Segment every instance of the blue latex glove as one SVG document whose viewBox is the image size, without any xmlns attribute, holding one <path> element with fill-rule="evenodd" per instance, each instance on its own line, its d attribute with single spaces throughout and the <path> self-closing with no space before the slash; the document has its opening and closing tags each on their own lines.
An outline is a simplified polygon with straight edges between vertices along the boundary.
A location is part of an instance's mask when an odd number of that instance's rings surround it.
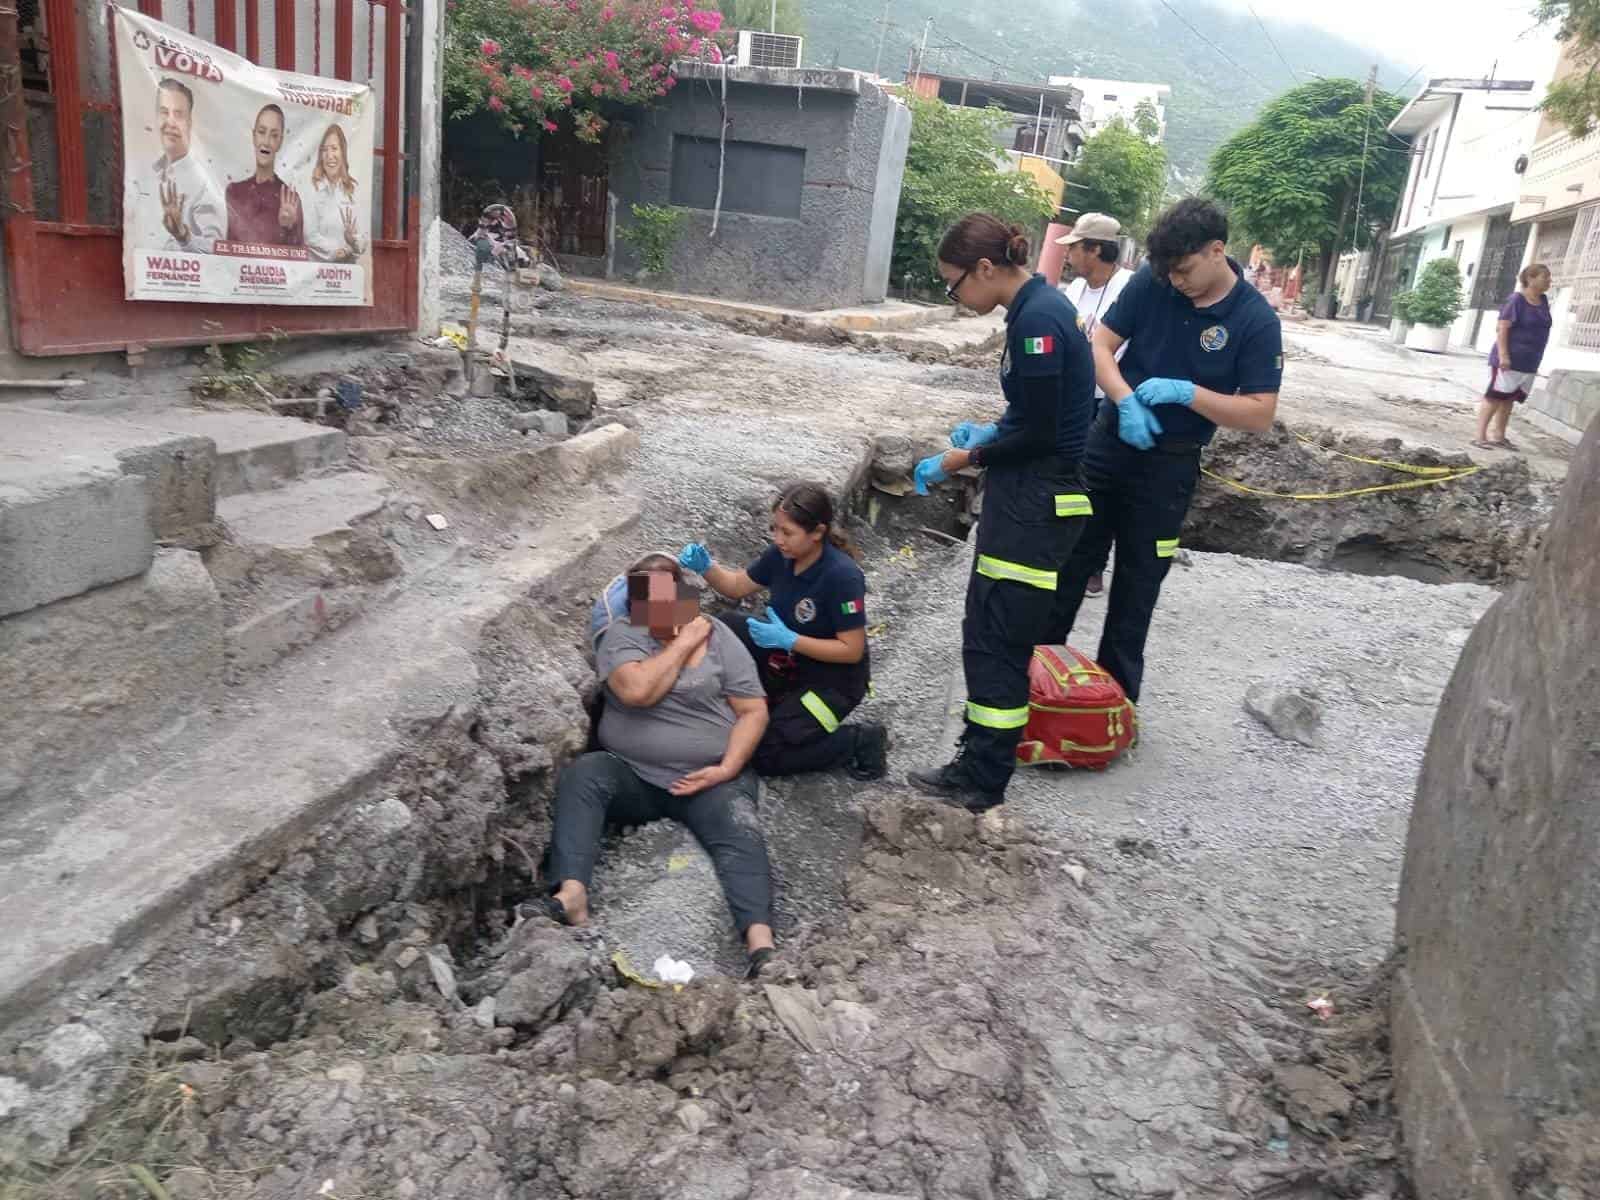
<svg viewBox="0 0 1600 1200">
<path fill-rule="evenodd" d="M 942 467 L 942 453 L 924 459 L 916 465 L 913 476 L 916 493 L 923 496 L 929 495 L 928 484 L 944 482 L 948 478 Z"/>
<path fill-rule="evenodd" d="M 752 641 L 760 647 L 791 652 L 800 635 L 787 626 L 769 606 L 765 621 L 752 617 L 747 624 Z"/>
<path fill-rule="evenodd" d="M 952 432 L 950 436 L 951 445 L 958 449 L 970 450 L 993 442 L 998 437 L 998 425 L 993 423 L 981 424 L 963 420 Z"/>
<path fill-rule="evenodd" d="M 703 575 L 712 566 L 712 560 L 708 550 L 703 544 L 696 542 L 685 546 L 680 553 L 678 561 L 683 568 Z"/>
<path fill-rule="evenodd" d="M 1162 426 L 1136 390 L 1117 404 L 1118 433 L 1121 440 L 1137 449 L 1150 450 L 1155 446 L 1155 438 L 1163 432 Z"/>
<path fill-rule="evenodd" d="M 1175 404 L 1187 407 L 1191 406 L 1195 395 L 1195 386 L 1191 381 L 1163 378 L 1150 378 L 1141 383 L 1134 391 L 1147 407 L 1162 404 Z"/>
</svg>

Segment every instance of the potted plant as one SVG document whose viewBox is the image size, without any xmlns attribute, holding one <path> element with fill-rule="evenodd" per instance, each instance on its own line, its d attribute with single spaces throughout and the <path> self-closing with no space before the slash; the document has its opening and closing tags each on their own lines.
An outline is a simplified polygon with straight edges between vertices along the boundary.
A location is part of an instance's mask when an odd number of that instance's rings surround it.
<svg viewBox="0 0 1600 1200">
<path fill-rule="evenodd" d="M 1396 297 L 1394 304 L 1394 317 L 1411 327 L 1405 341 L 1406 347 L 1432 353 L 1443 353 L 1447 349 L 1451 328 L 1462 310 L 1463 300 L 1460 270 L 1453 258 L 1439 258 L 1428 263 L 1414 288 Z"/>
</svg>

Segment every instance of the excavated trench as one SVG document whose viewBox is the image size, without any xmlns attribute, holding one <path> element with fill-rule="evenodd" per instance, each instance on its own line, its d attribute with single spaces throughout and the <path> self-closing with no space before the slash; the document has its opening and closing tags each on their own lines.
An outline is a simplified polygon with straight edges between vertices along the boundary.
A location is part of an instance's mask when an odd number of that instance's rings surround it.
<svg viewBox="0 0 1600 1200">
<path fill-rule="evenodd" d="M 516 912 L 534 894 L 557 766 L 585 748 L 594 685 L 581 642 L 587 595 L 511 608 L 484 636 L 480 704 L 414 730 L 413 749 L 330 825 L 270 869 L 244 895 L 34 1048 L 0 1058 L 0 1075 L 33 1080 L 40 1098 L 96 1112 L 76 1137 L 35 1140 L 36 1164 L 0 1174 L 0 1197 L 208 1197 L 779 1197 L 862 1200 L 920 1197 L 1170 1196 L 1207 1187 L 1180 1170 L 1178 1146 L 1216 1151 L 1221 1189 L 1279 1137 L 1262 1072 L 1295 1053 L 1305 1015 L 1280 1000 L 1299 984 L 1262 978 L 1253 1022 L 1213 1000 L 1207 967 L 1151 951 L 1155 926 L 1119 933 L 1102 896 L 1062 884 L 1074 853 L 999 817 L 980 820 L 815 779 L 765 785 L 762 812 L 776 871 L 785 954 L 767 988 L 733 982 L 742 961 L 710 866 L 683 831 L 660 824 L 608 840 L 596 880 L 596 927 L 577 933 Z M 1548 499 L 1514 462 L 1453 482 L 1345 501 L 1273 501 L 1204 486 L 1184 537 L 1187 547 L 1436 581 L 1515 579 L 1548 510 Z M 890 624 L 919 618 L 918 560 L 956 553 L 972 522 L 973 485 L 958 479 L 926 498 L 902 495 L 911 446 L 885 439 L 862 465 L 849 504 L 875 577 L 874 619 Z M 1398 459 L 1404 451 L 1321 435 L 1312 447 L 1279 429 L 1265 439 L 1220 438 L 1207 467 L 1262 491 L 1332 492 L 1370 484 L 1374 469 L 1323 453 Z M 1165 1015 L 1143 1038 L 1170 1066 L 1155 1107 L 1124 1070 L 1121 974 L 1146 961 L 1190 1011 Z M 1053 977 L 1078 970 L 1108 990 L 1068 1010 L 1094 1061 L 1056 1045 Z M 1382 1055 L 1373 1053 L 1360 1107 L 1316 1118 L 1348 1134 L 1385 1121 Z M 699 979 L 682 993 L 640 985 L 655 949 L 691 959 Z M 1110 1089 L 1088 1124 L 1064 1124 L 1062 1082 Z M 1382 1155 L 1328 1184 L 1340 1196 L 1385 1186 Z M 89 1028 L 101 1044 L 73 1057 L 67 1031 Z M 1313 1172 L 1281 1194 L 1324 1195 Z M 1161 863 L 1131 859 L 1115 870 L 1161 872 Z M 1340 1003 L 1367 1006 L 1354 983 Z M 1268 1162 L 1254 1183 L 1281 1183 Z"/>
</svg>

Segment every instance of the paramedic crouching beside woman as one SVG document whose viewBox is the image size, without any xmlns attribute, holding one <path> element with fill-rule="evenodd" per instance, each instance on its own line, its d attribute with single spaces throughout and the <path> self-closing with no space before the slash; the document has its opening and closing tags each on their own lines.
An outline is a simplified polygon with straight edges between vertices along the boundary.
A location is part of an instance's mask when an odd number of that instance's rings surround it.
<svg viewBox="0 0 1600 1200">
<path fill-rule="evenodd" d="M 838 528 L 831 497 L 821 484 L 801 482 L 788 486 L 775 501 L 771 516 L 772 547 L 743 571 L 715 564 L 705 546 L 694 542 L 681 551 L 680 565 L 701 574 L 719 595 L 736 602 L 767 588 L 771 599 L 764 618 L 732 613 L 722 618 L 754 658 L 771 705 L 771 721 L 754 755 L 755 771 L 764 776 L 783 776 L 842 767 L 854 778 L 869 782 L 886 774 L 887 732 L 880 723 L 844 724 L 845 719 L 867 694 L 871 679 L 866 632 L 865 579 L 848 540 Z"/>
</svg>

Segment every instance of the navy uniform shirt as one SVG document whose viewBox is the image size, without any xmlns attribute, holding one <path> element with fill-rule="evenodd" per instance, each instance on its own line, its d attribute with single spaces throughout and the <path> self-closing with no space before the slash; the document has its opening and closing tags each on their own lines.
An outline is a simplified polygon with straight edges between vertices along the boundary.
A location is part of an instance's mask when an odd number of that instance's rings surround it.
<svg viewBox="0 0 1600 1200">
<path fill-rule="evenodd" d="M 1239 264 L 1228 260 L 1237 278 L 1234 288 L 1217 304 L 1201 309 L 1165 281 L 1156 279 L 1147 262 L 1135 274 L 1101 323 L 1129 342 L 1119 368 L 1132 389 L 1148 378 L 1182 379 L 1222 394 L 1259 394 L 1279 392 L 1282 379 L 1282 338 L 1279 317 L 1259 291 L 1244 281 Z M 1217 428 L 1209 419 L 1181 405 L 1160 405 L 1156 413 L 1166 436 L 1208 442 Z"/>
<path fill-rule="evenodd" d="M 1075 464 L 1081 459 L 1094 406 L 1094 369 L 1091 349 L 1082 331 L 1080 317 L 1071 302 L 1040 275 L 1036 275 L 1019 290 L 1007 313 L 1007 334 L 1001 370 L 1001 387 L 1008 406 L 999 426 L 1000 439 L 1021 428 L 1023 379 L 1051 376 L 1058 378 L 1060 403 L 1057 438 L 1058 453 L 1069 463 Z"/>
<path fill-rule="evenodd" d="M 796 574 L 793 561 L 786 558 L 772 545 L 745 572 L 752 581 L 769 589 L 771 610 L 790 628 L 803 637 L 834 639 L 842 632 L 866 627 L 864 600 L 866 584 L 862 570 L 850 556 L 830 543 L 824 543 L 820 558 L 804 571 Z M 864 691 L 868 672 L 866 654 L 857 664 L 822 663 L 796 654 L 794 663 L 801 677 L 838 676 L 831 684 L 849 692 L 854 682 Z M 778 658 L 790 657 L 775 651 Z"/>
</svg>

